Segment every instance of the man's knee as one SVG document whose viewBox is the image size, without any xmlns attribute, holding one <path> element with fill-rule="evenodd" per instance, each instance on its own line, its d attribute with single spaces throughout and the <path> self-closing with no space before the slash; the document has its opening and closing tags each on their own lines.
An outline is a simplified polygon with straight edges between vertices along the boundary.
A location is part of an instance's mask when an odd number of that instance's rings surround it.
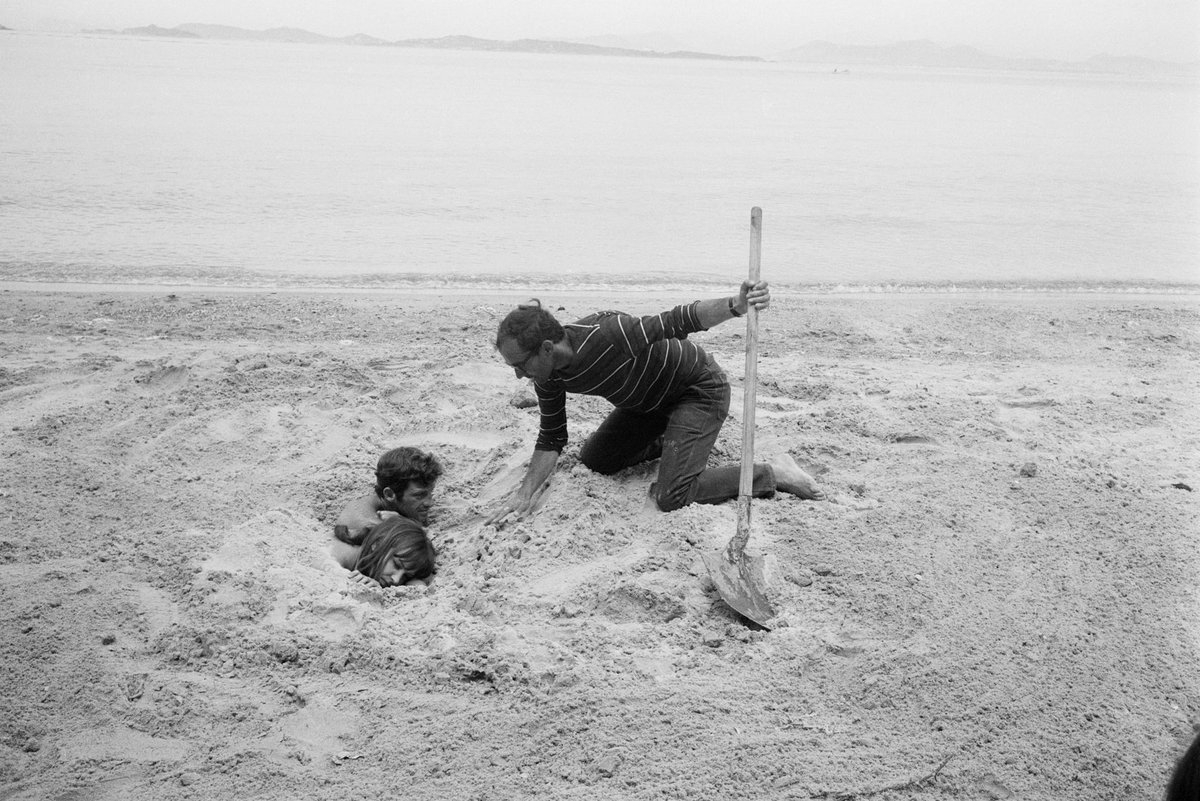
<svg viewBox="0 0 1200 801">
<path fill-rule="evenodd" d="M 687 506 L 690 502 L 689 494 L 686 487 L 664 488 L 660 487 L 655 490 L 655 502 L 660 511 L 665 512 L 671 512 Z"/>
<path fill-rule="evenodd" d="M 615 464 L 611 459 L 607 459 L 599 448 L 590 448 L 585 444 L 580 453 L 580 462 L 585 466 L 591 470 L 602 475 L 612 475 L 620 470 L 620 466 Z"/>
</svg>

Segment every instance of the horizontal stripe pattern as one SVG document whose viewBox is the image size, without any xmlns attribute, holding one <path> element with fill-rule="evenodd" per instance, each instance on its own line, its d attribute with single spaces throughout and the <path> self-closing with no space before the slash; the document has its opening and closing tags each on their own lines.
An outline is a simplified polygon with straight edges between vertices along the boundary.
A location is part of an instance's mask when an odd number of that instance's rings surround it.
<svg viewBox="0 0 1200 801">
<path fill-rule="evenodd" d="M 536 449 L 561 451 L 568 441 L 566 395 L 572 393 L 604 397 L 619 408 L 641 412 L 651 412 L 670 404 L 703 372 L 707 357 L 701 347 L 687 340 L 688 334 L 704 330 L 699 321 L 697 300 L 654 315 L 637 317 L 619 312 L 600 312 L 563 327 L 576 355 L 570 366 L 553 374 L 545 383 L 534 383 L 539 402 L 540 426 Z"/>
</svg>

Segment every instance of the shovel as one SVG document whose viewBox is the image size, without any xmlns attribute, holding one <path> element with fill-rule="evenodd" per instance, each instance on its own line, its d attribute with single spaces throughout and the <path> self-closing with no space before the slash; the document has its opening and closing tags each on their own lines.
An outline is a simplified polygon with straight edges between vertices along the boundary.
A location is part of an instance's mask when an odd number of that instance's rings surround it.
<svg viewBox="0 0 1200 801">
<path fill-rule="evenodd" d="M 757 309 L 751 305 L 746 312 L 746 360 L 744 386 L 742 459 L 737 504 L 737 530 L 723 552 L 702 554 L 711 578 L 725 603 L 736 611 L 764 628 L 770 628 L 768 623 L 776 615 L 767 597 L 762 557 L 746 557 L 745 550 L 750 534 L 750 517 L 753 475 L 754 427 L 757 374 Z M 761 261 L 761 209 L 755 206 L 751 211 L 751 236 L 749 278 L 752 283 L 759 280 Z"/>
</svg>

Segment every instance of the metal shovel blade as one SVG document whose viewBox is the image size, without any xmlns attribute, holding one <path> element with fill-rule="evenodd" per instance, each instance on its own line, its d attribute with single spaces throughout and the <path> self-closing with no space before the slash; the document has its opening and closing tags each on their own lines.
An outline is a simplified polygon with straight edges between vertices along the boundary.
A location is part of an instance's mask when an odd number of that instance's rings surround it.
<svg viewBox="0 0 1200 801">
<path fill-rule="evenodd" d="M 771 629 L 769 623 L 775 616 L 775 612 L 762 588 L 766 586 L 763 557 L 758 556 L 750 557 L 743 553 L 741 558 L 731 561 L 726 551 L 706 552 L 702 556 L 710 577 L 725 603 L 738 613 L 764 628 Z"/>
</svg>

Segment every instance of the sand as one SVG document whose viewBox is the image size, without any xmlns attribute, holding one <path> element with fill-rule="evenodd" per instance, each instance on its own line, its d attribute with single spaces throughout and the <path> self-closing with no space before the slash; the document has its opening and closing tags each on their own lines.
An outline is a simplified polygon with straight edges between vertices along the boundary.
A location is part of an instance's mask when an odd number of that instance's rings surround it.
<svg viewBox="0 0 1200 801">
<path fill-rule="evenodd" d="M 769 632 L 747 624 L 720 601 L 701 560 L 736 532 L 736 503 L 659 513 L 646 505 L 654 464 L 605 479 L 578 464 L 578 445 L 608 410 L 603 400 L 571 398 L 572 440 L 538 515 L 497 533 L 481 525 L 490 503 L 519 481 L 537 425 L 528 390 L 491 350 L 496 322 L 519 298 L 504 295 L 8 289 L 0 293 L 0 489 L 3 653 L 0 657 L 0 797 L 7 799 L 296 799 L 398 797 L 433 799 L 1155 799 L 1200 721 L 1200 549 L 1197 545 L 1200 433 L 1198 297 L 1082 293 L 782 295 L 762 318 L 756 444 L 760 454 L 789 454 L 813 473 L 835 502 L 806 502 L 790 496 L 754 502 L 750 552 L 764 557 L 778 616 Z M 432 588 L 386 591 L 354 585 L 328 555 L 330 525 L 341 504 L 369 488 L 377 455 L 403 443 L 432 449 L 447 467 L 432 528 L 442 567 Z M 736 321 L 696 337 L 736 376 L 733 410 L 712 459 L 739 461 L 743 330 Z M 611 306 L 648 314 L 689 298 L 630 295 L 542 297 L 566 318 Z"/>
</svg>

